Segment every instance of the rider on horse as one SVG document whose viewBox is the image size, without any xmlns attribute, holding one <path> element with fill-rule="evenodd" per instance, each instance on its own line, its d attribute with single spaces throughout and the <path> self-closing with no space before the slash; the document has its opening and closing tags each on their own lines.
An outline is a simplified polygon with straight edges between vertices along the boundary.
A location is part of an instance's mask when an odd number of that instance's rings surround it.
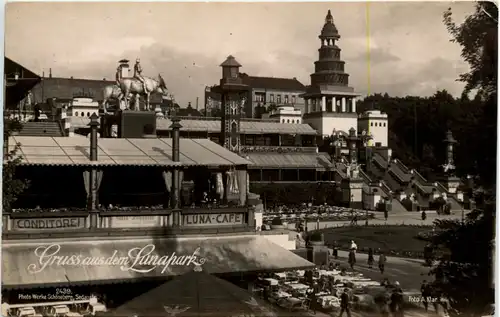
<svg viewBox="0 0 500 317">
<path fill-rule="evenodd" d="M 138 79 L 142 84 L 144 88 L 144 92 L 147 93 L 147 89 L 144 78 L 142 75 L 142 68 L 140 64 L 140 60 L 138 57 L 134 66 L 134 78 Z"/>
</svg>

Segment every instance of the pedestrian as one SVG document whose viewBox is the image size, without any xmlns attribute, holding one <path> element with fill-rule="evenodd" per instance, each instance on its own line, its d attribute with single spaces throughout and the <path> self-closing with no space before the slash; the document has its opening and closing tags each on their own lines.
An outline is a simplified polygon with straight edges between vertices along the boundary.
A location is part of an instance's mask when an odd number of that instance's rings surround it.
<svg viewBox="0 0 500 317">
<path fill-rule="evenodd" d="M 356 243 L 352 240 L 351 241 L 351 242 L 349 250 L 354 252 L 355 254 L 357 250 L 357 248 L 358 248 Z"/>
<path fill-rule="evenodd" d="M 357 213 L 355 213 L 353 219 L 353 225 L 357 225 L 358 218 Z"/>
<path fill-rule="evenodd" d="M 384 212 L 384 216 L 386 223 L 388 219 L 388 212 L 385 208 Z"/>
<path fill-rule="evenodd" d="M 381 274 L 384 274 L 385 268 L 386 258 L 383 252 L 381 252 L 379 256 L 378 264 Z"/>
<path fill-rule="evenodd" d="M 428 311 L 428 307 L 429 301 L 431 297 L 431 286 L 426 282 L 428 281 L 424 280 L 421 286 L 422 303 L 423 303 L 426 312 Z"/>
<path fill-rule="evenodd" d="M 422 211 L 421 216 L 422 221 L 425 221 L 427 217 L 426 212 L 424 211 Z"/>
<path fill-rule="evenodd" d="M 309 299 L 309 308 L 315 316 L 316 312 L 316 307 L 317 303 L 316 292 L 314 289 L 310 294 Z"/>
<path fill-rule="evenodd" d="M 389 298 L 388 294 L 384 291 L 376 296 L 374 300 L 377 305 L 379 309 L 380 315 L 383 317 L 389 317 L 389 308 L 388 306 L 389 302 Z"/>
<path fill-rule="evenodd" d="M 346 312 L 347 316 L 350 317 L 351 317 L 350 308 L 350 304 L 349 289 L 347 288 L 345 288 L 343 293 L 341 294 L 340 299 L 341 303 L 340 304 L 341 308 L 339 317 L 343 316 L 343 313 Z"/>
<path fill-rule="evenodd" d="M 352 249 L 349 253 L 348 260 L 348 262 L 352 270 L 354 271 L 354 266 L 356 262 L 355 252 Z"/>
<path fill-rule="evenodd" d="M 372 248 L 369 248 L 368 253 L 368 267 L 371 269 L 373 265 L 374 261 L 373 250 Z"/>
<path fill-rule="evenodd" d="M 404 302 L 402 289 L 401 288 L 399 282 L 396 281 L 394 284 L 395 287 L 391 295 L 391 297 L 390 310 L 393 316 L 394 317 L 403 317 L 403 302 Z"/>
</svg>

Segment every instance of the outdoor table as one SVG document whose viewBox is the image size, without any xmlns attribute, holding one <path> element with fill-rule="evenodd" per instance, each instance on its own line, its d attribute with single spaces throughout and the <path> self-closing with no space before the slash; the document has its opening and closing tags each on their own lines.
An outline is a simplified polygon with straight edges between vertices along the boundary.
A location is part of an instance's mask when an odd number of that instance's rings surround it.
<svg viewBox="0 0 500 317">
<path fill-rule="evenodd" d="M 291 297 L 291 294 L 288 293 L 280 290 L 276 292 L 273 292 L 270 297 L 276 300 L 278 300 Z"/>
<path fill-rule="evenodd" d="M 334 302 L 338 302 L 340 306 L 340 302 L 338 297 L 331 295 L 325 295 L 327 296 L 322 296 L 318 297 L 318 302 L 322 308 L 326 308 L 335 306 Z"/>
<path fill-rule="evenodd" d="M 303 300 L 294 297 L 290 297 L 279 301 L 278 304 L 281 307 L 291 310 L 295 308 L 298 308 L 302 306 Z"/>
</svg>

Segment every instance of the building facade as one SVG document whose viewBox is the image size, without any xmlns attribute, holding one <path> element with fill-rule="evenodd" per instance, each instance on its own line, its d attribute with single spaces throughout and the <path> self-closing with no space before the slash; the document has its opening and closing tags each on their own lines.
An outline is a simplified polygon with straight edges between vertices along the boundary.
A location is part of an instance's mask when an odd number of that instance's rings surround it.
<svg viewBox="0 0 500 317">
<path fill-rule="evenodd" d="M 358 122 L 358 131 L 366 131 L 372 138 L 368 142 L 368 146 L 383 147 L 388 147 L 388 115 L 378 110 L 369 110 L 359 115 Z"/>
</svg>

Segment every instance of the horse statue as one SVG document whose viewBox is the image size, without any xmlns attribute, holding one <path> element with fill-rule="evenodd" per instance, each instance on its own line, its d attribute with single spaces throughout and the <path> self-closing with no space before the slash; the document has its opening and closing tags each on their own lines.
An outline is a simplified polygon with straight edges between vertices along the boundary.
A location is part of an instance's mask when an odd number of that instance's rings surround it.
<svg viewBox="0 0 500 317">
<path fill-rule="evenodd" d="M 144 77 L 144 86 L 139 79 L 135 78 L 122 78 L 119 82 L 119 87 L 122 94 L 121 98 L 125 103 L 125 109 L 135 110 L 136 107 L 139 100 L 139 96 L 145 96 L 146 105 L 145 109 L 141 109 L 146 111 L 150 110 L 150 94 L 154 92 L 160 93 L 166 95 L 168 90 L 164 80 L 159 73 L 158 79 L 154 79 L 149 77 Z M 133 104 L 133 108 L 129 106 L 130 95 L 135 95 L 135 101 Z"/>
<path fill-rule="evenodd" d="M 124 98 L 121 88 L 116 84 L 114 85 L 109 85 L 104 87 L 103 90 L 103 101 L 102 106 L 105 114 L 107 112 L 107 108 L 110 100 L 117 100 L 119 103 L 119 108 L 123 110 L 124 109 L 123 104 L 123 96 Z"/>
</svg>

